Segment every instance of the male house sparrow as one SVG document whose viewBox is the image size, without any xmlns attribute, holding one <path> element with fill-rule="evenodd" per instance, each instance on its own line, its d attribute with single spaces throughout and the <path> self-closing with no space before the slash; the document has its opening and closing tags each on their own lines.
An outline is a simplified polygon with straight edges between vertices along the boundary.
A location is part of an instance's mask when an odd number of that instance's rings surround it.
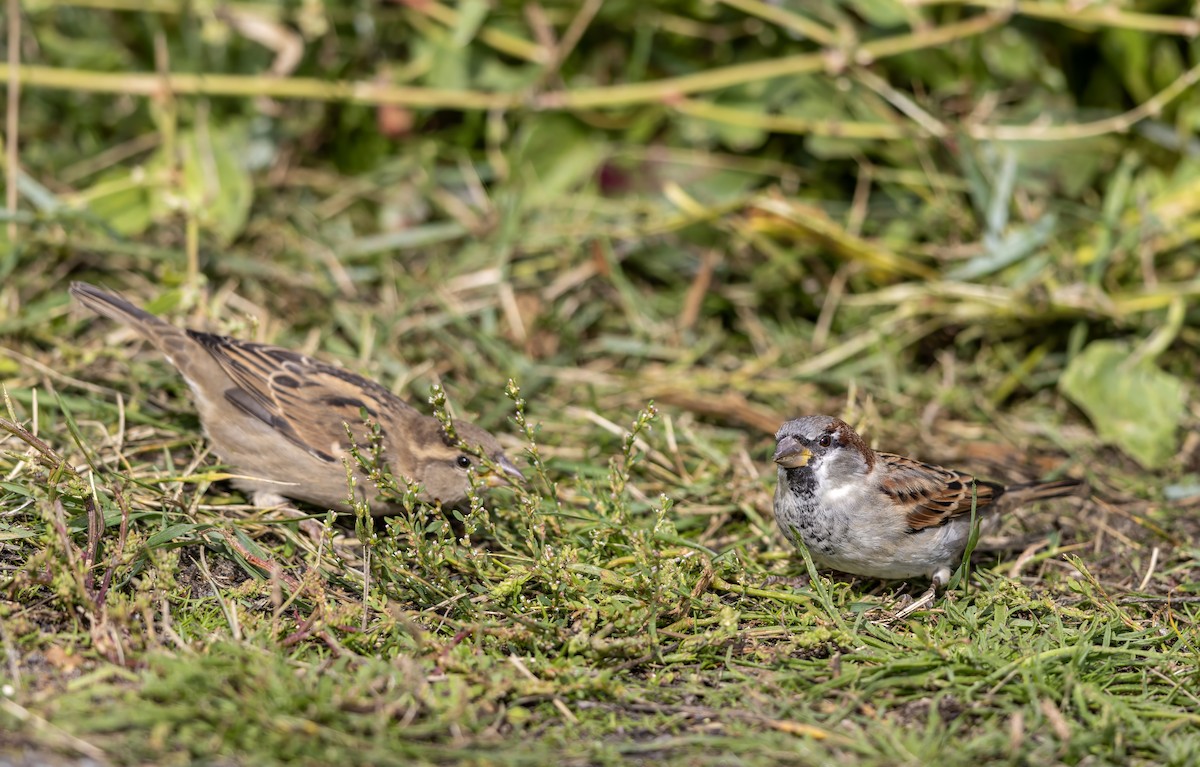
<svg viewBox="0 0 1200 767">
<path fill-rule="evenodd" d="M 1009 486 L 980 481 L 965 473 L 870 449 L 848 424 L 834 417 L 818 415 L 788 421 L 777 431 L 773 461 L 778 465 L 774 512 L 781 528 L 794 545 L 805 545 L 816 566 L 879 579 L 904 579 L 925 576 L 933 581 L 931 592 L 942 590 L 962 558 L 971 533 L 973 504 L 978 515 L 989 514 L 1036 500 L 1069 495 L 1081 483 L 1072 479 Z"/>
<path fill-rule="evenodd" d="M 366 453 L 370 443 L 362 411 L 381 428 L 383 455 L 394 477 L 406 477 L 423 488 L 421 500 L 452 505 L 465 499 L 469 488 L 468 471 L 473 468 L 488 485 L 504 484 L 504 479 L 481 465 L 474 450 L 481 451 L 510 478 L 524 479 L 490 433 L 469 423 L 455 422 L 457 436 L 472 449 L 463 451 L 447 434 L 437 419 L 420 413 L 379 384 L 287 349 L 176 327 L 118 297 L 87 283 L 73 282 L 69 292 L 85 306 L 106 317 L 131 326 L 153 343 L 183 375 L 193 394 L 202 424 L 217 454 L 243 477 L 232 480 L 235 486 L 251 494 L 255 506 L 280 507 L 286 497 L 341 511 L 350 511 L 346 470 L 343 460 L 351 446 L 347 426 L 354 432 L 356 442 Z M 375 485 L 358 471 L 357 491 L 377 517 L 399 509 L 384 501 Z"/>
</svg>

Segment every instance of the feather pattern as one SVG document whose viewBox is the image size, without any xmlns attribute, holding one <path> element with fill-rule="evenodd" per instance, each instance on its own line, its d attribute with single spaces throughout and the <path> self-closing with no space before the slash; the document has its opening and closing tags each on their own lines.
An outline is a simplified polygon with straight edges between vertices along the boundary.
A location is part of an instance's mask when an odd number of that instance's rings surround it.
<svg viewBox="0 0 1200 767">
<path fill-rule="evenodd" d="M 944 525 L 957 516 L 970 515 L 973 504 L 977 513 L 989 507 L 1004 493 L 1004 487 L 999 484 L 981 481 L 966 473 L 929 464 L 896 454 L 876 452 L 875 457 L 883 468 L 879 489 L 899 507 L 906 510 L 906 521 L 910 532 L 918 532 L 926 528 Z"/>
<path fill-rule="evenodd" d="M 1008 486 L 977 480 L 972 475 L 894 454 L 874 451 L 849 425 L 837 418 L 817 415 L 799 418 L 785 423 L 776 434 L 777 485 L 774 502 L 775 517 L 790 540 L 806 548 L 817 565 L 856 574 L 882 578 L 930 577 L 936 588 L 944 587 L 964 554 L 973 529 L 972 510 L 979 512 L 982 523 L 994 520 L 1004 511 L 1034 500 L 1058 497 L 1076 492 L 1081 482 L 1071 479 Z"/>
<path fill-rule="evenodd" d="M 284 496 L 339 510 L 350 510 L 350 492 L 367 501 L 375 515 L 397 510 L 360 469 L 354 482 L 349 484 L 343 462 L 354 444 L 366 446 L 370 439 L 363 413 L 382 433 L 382 456 L 392 474 L 421 485 L 423 500 L 453 504 L 467 498 L 471 470 L 491 485 L 524 478 L 489 432 L 461 420 L 454 424 L 458 439 L 452 438 L 437 419 L 417 411 L 378 383 L 287 349 L 172 326 L 120 297 L 85 283 L 72 283 L 71 292 L 85 307 L 135 329 L 160 349 L 187 380 L 207 434 L 217 454 L 240 474 L 233 483 L 253 494 L 258 505 L 277 505 Z M 499 473 L 478 459 L 483 455 Z"/>
<path fill-rule="evenodd" d="M 227 337 L 189 330 L 188 335 L 198 342 L 237 386 L 224 391 L 224 397 L 244 412 L 261 420 L 275 429 L 285 438 L 321 460 L 337 462 L 329 452 L 332 445 L 350 447 L 345 428 L 349 424 L 359 442 L 366 442 L 362 413 L 381 424 L 418 414 L 415 410 L 382 386 L 365 378 L 290 350 L 256 343 L 240 342 Z"/>
</svg>

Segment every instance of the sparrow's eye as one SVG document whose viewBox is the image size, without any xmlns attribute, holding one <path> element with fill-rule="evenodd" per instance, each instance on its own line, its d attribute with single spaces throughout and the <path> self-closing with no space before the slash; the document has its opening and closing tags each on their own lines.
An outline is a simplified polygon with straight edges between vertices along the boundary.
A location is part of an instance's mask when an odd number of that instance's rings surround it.
<svg viewBox="0 0 1200 767">
<path fill-rule="evenodd" d="M 457 465 L 461 468 L 466 469 L 470 468 L 472 465 L 470 458 L 465 455 L 459 455 L 456 460 Z"/>
<path fill-rule="evenodd" d="M 827 448 L 832 444 L 832 438 L 829 434 L 825 434 L 818 440 L 818 444 L 820 447 Z"/>
</svg>

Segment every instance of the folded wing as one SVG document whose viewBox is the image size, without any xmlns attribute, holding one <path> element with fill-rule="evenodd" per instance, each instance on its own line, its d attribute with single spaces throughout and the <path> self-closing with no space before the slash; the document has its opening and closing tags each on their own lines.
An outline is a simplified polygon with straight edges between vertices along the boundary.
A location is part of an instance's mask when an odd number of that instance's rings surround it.
<svg viewBox="0 0 1200 767">
<path fill-rule="evenodd" d="M 977 480 L 968 474 L 921 462 L 895 454 L 877 453 L 878 458 L 887 468 L 881 489 L 908 511 L 906 517 L 910 533 L 945 524 L 955 517 L 971 513 L 973 504 L 976 511 L 981 511 L 992 505 L 1004 491 L 1003 486 Z"/>
<path fill-rule="evenodd" d="M 395 421 L 395 415 L 416 411 L 379 384 L 295 352 L 273 346 L 238 341 L 228 337 L 188 330 L 188 334 L 208 352 L 236 385 L 224 392 L 225 398 L 243 412 L 268 424 L 288 440 L 320 459 L 331 463 L 340 460 L 337 454 L 350 446 L 345 425 L 351 426 L 359 445 L 367 442 L 363 413 L 382 428 Z"/>
</svg>

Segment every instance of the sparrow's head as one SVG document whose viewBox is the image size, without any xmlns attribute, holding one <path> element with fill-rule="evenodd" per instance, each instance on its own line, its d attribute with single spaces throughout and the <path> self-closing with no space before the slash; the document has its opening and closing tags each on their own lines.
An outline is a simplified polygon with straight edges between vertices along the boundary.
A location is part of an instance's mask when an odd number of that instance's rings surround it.
<svg viewBox="0 0 1200 767">
<path fill-rule="evenodd" d="M 428 424 L 431 433 L 414 448 L 415 480 L 423 486 L 428 500 L 452 505 L 466 499 L 470 485 L 468 474 L 473 471 L 485 485 L 492 487 L 524 480 L 524 476 L 505 454 L 497 439 L 485 430 L 472 424 L 456 421 L 454 427 L 460 440 L 468 445 L 468 449 L 461 449 L 459 441 L 451 440 L 435 419 L 430 418 Z M 480 456 L 485 456 L 495 465 L 494 469 L 486 465 Z"/>
<path fill-rule="evenodd" d="M 831 416 L 818 415 L 799 418 L 785 423 L 776 434 L 776 449 L 773 456 L 774 462 L 784 469 L 806 469 L 824 474 L 850 475 L 866 473 L 874 465 L 875 456 L 856 432 L 845 422 Z"/>
</svg>

